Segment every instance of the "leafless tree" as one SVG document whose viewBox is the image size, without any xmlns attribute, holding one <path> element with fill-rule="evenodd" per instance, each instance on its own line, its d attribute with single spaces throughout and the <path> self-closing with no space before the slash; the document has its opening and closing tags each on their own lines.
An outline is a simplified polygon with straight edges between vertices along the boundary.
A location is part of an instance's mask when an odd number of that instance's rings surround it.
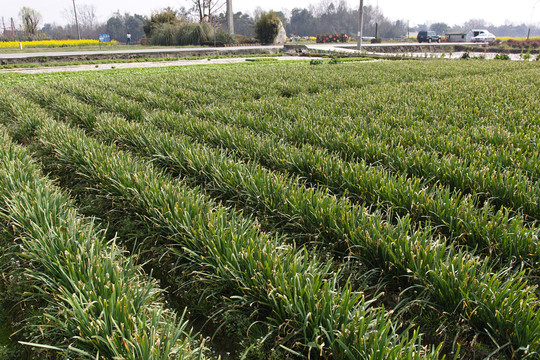
<svg viewBox="0 0 540 360">
<path fill-rule="evenodd" d="M 27 7 L 22 7 L 19 13 L 19 17 L 21 18 L 23 29 L 23 31 L 29 34 L 33 35 L 37 34 L 38 30 L 39 23 L 41 22 L 42 18 L 41 14 L 37 11 L 31 8 Z"/>
<path fill-rule="evenodd" d="M 93 38 L 97 36 L 97 30 L 100 25 L 97 14 L 97 9 L 95 5 L 83 4 L 79 4 L 77 8 L 78 21 L 80 26 L 80 29 L 84 37 Z M 63 16 L 69 24 L 75 26 L 76 24 L 76 20 L 74 11 L 73 7 L 63 9 Z"/>
<path fill-rule="evenodd" d="M 486 21 L 483 19 L 471 19 L 464 23 L 464 28 L 467 29 L 481 29 L 487 27 Z"/>
<path fill-rule="evenodd" d="M 81 27 L 92 29 L 96 26 L 97 22 L 97 10 L 95 5 L 82 4 L 77 6 L 77 10 L 78 18 Z M 68 7 L 63 10 L 63 15 L 66 20 L 70 24 L 76 24 L 75 15 L 73 7 Z"/>
<path fill-rule="evenodd" d="M 223 11 L 226 5 L 226 0 L 189 0 L 192 5 L 192 11 L 196 13 L 201 22 L 206 15 L 218 15 L 222 11 Z"/>
<path fill-rule="evenodd" d="M 329 12 L 334 6 L 334 2 L 331 0 L 321 0 L 318 4 L 313 6 L 313 11 L 312 11 L 315 16 L 319 17 L 323 14 L 325 14 Z"/>
<path fill-rule="evenodd" d="M 78 7 L 78 11 L 79 21 L 82 27 L 88 29 L 93 30 L 97 24 L 97 10 L 95 5 L 82 4 Z"/>
<path fill-rule="evenodd" d="M 260 6 L 258 6 L 254 9 L 253 14 L 253 16 L 255 20 L 257 20 L 259 19 L 261 15 L 264 11 Z"/>
</svg>

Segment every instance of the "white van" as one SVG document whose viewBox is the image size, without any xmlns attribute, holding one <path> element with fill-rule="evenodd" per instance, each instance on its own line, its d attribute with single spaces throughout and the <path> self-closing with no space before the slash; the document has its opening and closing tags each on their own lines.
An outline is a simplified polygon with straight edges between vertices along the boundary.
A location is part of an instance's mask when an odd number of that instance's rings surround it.
<svg viewBox="0 0 540 360">
<path fill-rule="evenodd" d="M 491 42 L 495 40 L 496 36 L 488 31 L 489 30 L 481 29 L 473 29 L 472 32 L 473 32 L 473 36 L 472 41 L 475 42 Z"/>
</svg>

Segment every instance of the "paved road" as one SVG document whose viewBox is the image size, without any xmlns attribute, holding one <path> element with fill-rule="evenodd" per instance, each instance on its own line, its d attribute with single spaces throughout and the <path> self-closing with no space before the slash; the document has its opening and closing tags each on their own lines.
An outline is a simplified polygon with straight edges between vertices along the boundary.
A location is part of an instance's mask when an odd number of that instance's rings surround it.
<svg viewBox="0 0 540 360">
<path fill-rule="evenodd" d="M 374 48 L 397 47 L 403 46 L 410 47 L 432 47 L 445 46 L 468 45 L 480 45 L 477 43 L 448 43 L 450 42 L 437 43 L 388 43 L 372 44 L 368 42 L 363 42 L 362 45 L 364 47 Z M 322 48 L 333 47 L 340 48 L 344 46 L 350 47 L 354 47 L 358 44 L 354 43 L 349 43 L 347 44 L 333 44 L 335 45 L 327 44 L 311 44 L 307 47 L 314 48 Z"/>
<path fill-rule="evenodd" d="M 196 51 L 204 52 L 221 51 L 243 51 L 253 49 L 283 49 L 282 45 L 274 46 L 240 46 L 222 47 L 172 48 L 148 49 L 142 49 L 134 47 L 123 50 L 72 51 L 44 52 L 20 53 L 14 53 L 0 54 L 0 59 L 19 59 L 36 57 L 71 56 L 109 55 L 142 54 L 177 53 L 188 53 Z M 374 44 L 364 43 L 363 45 L 371 49 L 400 46 L 404 46 L 423 47 L 430 46 L 434 47 L 438 46 L 471 45 L 474 43 L 434 43 L 430 44 L 406 43 L 392 43 Z M 357 51 L 354 49 L 355 43 L 347 44 L 348 48 L 344 48 L 342 44 L 313 44 L 307 45 L 308 49 L 330 51 L 345 51 L 350 52 Z"/>
<path fill-rule="evenodd" d="M 216 47 L 170 48 L 148 49 L 142 49 L 135 47 L 124 50 L 117 50 L 75 51 L 34 52 L 28 53 L 14 53 L 0 54 L 0 59 L 18 59 L 35 57 L 68 56 L 79 56 L 102 55 L 113 55 L 136 54 L 148 54 L 193 52 L 196 51 L 204 52 L 219 51 L 230 51 L 256 49 L 282 49 L 284 46 L 233 46 L 229 47 Z"/>
<path fill-rule="evenodd" d="M 233 47 L 176 48 L 154 49 L 142 49 L 132 48 L 124 50 L 106 51 L 77 51 L 51 52 L 0 54 L 0 59 L 16 59 L 48 56 L 53 57 L 72 56 L 113 55 L 138 54 L 159 54 L 163 57 L 168 55 L 175 56 L 182 53 L 191 53 L 195 51 L 202 54 L 207 53 L 204 57 L 216 52 L 223 53 L 224 49 L 235 51 L 240 49 L 244 54 L 250 50 L 270 49 L 275 50 L 284 48 L 281 46 L 239 46 Z M 217 59 L 183 60 L 152 62 L 118 63 L 91 65 L 84 65 L 26 68 L 0 69 L 0 73 L 14 72 L 19 73 L 41 73 L 75 71 L 90 71 L 110 69 L 139 68 L 190 65 L 204 65 L 245 62 L 246 58 L 223 58 Z M 386 44 L 365 44 L 364 50 L 381 55 L 392 55 L 384 48 L 406 46 L 407 54 L 414 57 L 424 57 L 426 53 L 431 53 L 428 48 L 432 47 L 441 46 L 441 44 L 424 44 L 408 43 Z M 356 53 L 357 51 L 354 44 L 311 44 L 306 46 L 310 50 L 329 52 L 343 52 Z M 310 59 L 305 57 L 288 56 L 276 58 L 280 60 L 303 60 Z M 462 45 L 467 43 L 443 43 L 442 46 Z M 460 58 L 462 54 L 457 52 L 453 54 L 453 58 Z M 490 54 L 482 54 L 485 56 Z"/>
<path fill-rule="evenodd" d="M 223 64 L 245 63 L 247 58 L 223 58 L 219 59 L 184 60 L 149 62 L 121 63 L 90 65 L 76 65 L 62 66 L 46 67 L 24 68 L 0 69 L 0 74 L 5 73 L 22 73 L 29 74 L 63 72 L 90 71 L 108 70 L 113 69 L 142 68 L 162 67 L 171 66 L 209 65 Z M 276 57 L 278 61 L 302 60 L 304 61 L 312 59 L 311 57 L 289 56 L 284 57 Z"/>
</svg>

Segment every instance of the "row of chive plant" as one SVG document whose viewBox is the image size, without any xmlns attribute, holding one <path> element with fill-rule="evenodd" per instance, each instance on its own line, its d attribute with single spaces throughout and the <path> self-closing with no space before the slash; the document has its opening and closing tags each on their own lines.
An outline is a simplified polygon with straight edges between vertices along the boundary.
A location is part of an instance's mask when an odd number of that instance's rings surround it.
<svg viewBox="0 0 540 360">
<path fill-rule="evenodd" d="M 538 214 L 538 200 L 540 193 L 534 185 L 535 172 L 531 180 L 527 173 L 537 168 L 537 164 L 529 165 L 527 170 L 509 170 L 497 164 L 485 165 L 486 158 L 482 157 L 475 161 L 468 159 L 461 159 L 451 154 L 444 156 L 420 149 L 410 149 L 401 145 L 391 146 L 386 139 L 375 139 L 352 133 L 333 127 L 329 131 L 327 122 L 321 122 L 320 126 L 314 125 L 315 119 L 310 118 L 310 123 L 302 122 L 289 123 L 290 116 L 276 119 L 249 114 L 250 118 L 257 117 L 257 121 L 246 119 L 246 114 L 241 113 L 236 116 L 227 116 L 225 121 L 233 119 L 236 125 L 247 126 L 254 130 L 266 133 L 271 132 L 298 144 L 306 142 L 325 147 L 337 152 L 346 159 L 363 159 L 370 163 L 383 164 L 400 173 L 429 179 L 467 193 L 471 193 L 483 201 L 490 199 L 496 205 L 525 210 L 526 214 L 536 219 Z M 110 110 L 106 103 L 115 105 L 119 95 L 106 96 L 100 87 L 93 90 L 100 95 L 101 99 L 91 98 L 91 91 L 84 87 L 83 93 L 93 102 Z M 134 115 L 129 113 L 129 109 L 124 109 L 123 115 L 133 119 L 143 117 L 141 113 Z M 216 119 L 211 109 L 211 113 L 203 116 Z M 381 121 L 376 122 L 379 133 L 386 133 L 378 128 Z M 176 93 L 165 88 L 167 94 Z"/>
<path fill-rule="evenodd" d="M 430 221 L 441 233 L 482 252 L 496 254 L 503 263 L 513 260 L 515 255 L 520 260 L 535 264 L 538 260 L 538 229 L 524 227 L 522 218 L 516 217 L 507 209 L 493 210 L 487 202 L 479 210 L 472 196 L 460 196 L 443 187 L 438 187 L 433 190 L 426 189 L 417 180 L 394 176 L 378 168 L 371 167 L 363 163 L 346 162 L 321 150 L 305 145 L 301 149 L 279 141 L 275 136 L 251 134 L 230 126 L 220 126 L 208 121 L 194 122 L 170 112 L 155 112 L 145 117 L 157 126 L 165 127 L 175 132 L 186 133 L 196 139 L 231 149 L 236 153 L 241 152 L 244 159 L 256 159 L 263 165 L 288 173 L 295 173 L 311 182 L 324 185 L 339 196 L 345 193 L 354 200 L 372 205 L 382 204 L 401 216 L 408 214 L 415 221 Z M 54 108 L 56 113 L 64 116 L 75 113 L 74 107 L 85 108 L 79 113 L 86 118 L 96 115 L 92 107 L 87 107 L 68 96 L 36 89 L 28 90 L 33 98 L 38 98 L 42 104 Z M 110 94 L 105 94 L 105 98 L 111 98 Z"/>
<path fill-rule="evenodd" d="M 518 341 L 515 324 L 508 328 L 507 324 L 517 320 L 520 328 L 526 321 L 533 330 L 527 340 L 540 336 L 540 318 L 530 312 L 524 319 L 520 313 L 521 305 L 503 316 L 504 320 L 491 320 L 504 307 L 518 299 L 538 308 L 537 296 L 527 293 L 535 288 L 527 286 L 523 280 L 524 272 L 512 274 L 505 268 L 501 271 L 495 271 L 488 261 L 454 250 L 454 246 L 449 246 L 447 252 L 431 239 L 433 231 L 428 225 L 425 230 L 414 230 L 408 218 L 401 219 L 396 227 L 385 223 L 376 215 L 357 208 L 344 200 L 338 200 L 312 189 L 304 189 L 299 183 L 261 169 L 258 165 L 252 166 L 229 160 L 226 154 L 196 145 L 188 139 L 181 139 L 155 130 L 147 124 L 136 124 L 113 118 L 96 123 L 96 132 L 108 141 L 126 145 L 193 183 L 203 185 L 209 193 L 255 214 L 260 218 L 271 220 L 285 233 L 291 233 L 301 223 L 299 234 L 313 233 L 318 241 L 338 248 L 339 238 L 346 239 L 354 254 L 362 261 L 384 269 L 388 269 L 388 275 L 409 276 L 426 288 L 429 301 L 440 306 L 442 311 L 450 312 L 461 306 L 468 307 L 480 300 L 485 309 L 470 312 L 466 310 L 461 315 L 479 330 L 486 328 L 496 328 L 505 330 L 494 335 L 505 341 Z M 507 297 L 491 300 L 492 290 Z M 383 239 L 384 243 L 370 241 L 369 237 Z M 435 253 L 429 254 L 422 252 L 428 248 Z M 473 277 L 480 284 L 470 285 Z M 516 349 L 525 344 L 514 343 Z M 441 273 L 433 278 L 430 272 Z M 524 286 L 528 289 L 524 292 L 518 290 Z M 468 294 L 468 299 L 463 297 L 464 292 Z"/>
<path fill-rule="evenodd" d="M 479 318 L 487 319 L 489 312 L 497 313 L 503 303 L 513 303 L 515 299 L 513 292 L 522 287 L 521 273 L 502 281 L 498 278 L 507 273 L 506 269 L 493 277 L 493 271 L 485 261 L 457 251 L 450 247 L 447 254 L 445 243 L 432 243 L 429 231 L 422 233 L 414 232 L 406 218 L 399 224 L 403 227 L 392 230 L 391 226 L 385 226 L 372 215 L 364 216 L 362 211 L 352 211 L 351 205 L 339 206 L 330 198 L 317 202 L 313 199 L 323 199 L 325 195 L 307 195 L 300 189 L 295 192 L 294 188 L 299 186 L 289 182 L 280 182 L 277 176 L 273 177 L 256 167 L 250 169 L 227 159 L 226 154 L 212 155 L 211 149 L 197 148 L 190 140 L 181 140 L 158 131 L 146 124 L 132 124 L 117 118 L 109 118 L 105 116 L 92 126 L 96 132 L 109 141 L 127 145 L 131 148 L 155 159 L 159 162 L 188 178 L 193 184 L 203 183 L 210 193 L 236 204 L 243 202 L 247 203 L 244 207 L 253 207 L 255 212 L 269 209 L 269 213 L 263 213 L 268 219 L 274 214 L 289 214 L 287 219 L 275 221 L 285 223 L 283 232 L 292 232 L 291 220 L 298 219 L 302 225 L 313 223 L 313 230 L 329 227 L 327 234 L 318 234 L 320 240 L 332 245 L 332 232 L 340 235 L 335 239 L 346 238 L 353 247 L 364 249 L 364 254 L 352 252 L 364 261 L 388 270 L 391 275 L 404 276 L 413 270 L 411 277 L 419 280 L 431 300 L 448 312 L 460 308 L 460 302 L 467 309 L 469 299 L 463 299 L 461 294 L 479 292 L 472 297 L 476 303 L 480 298 L 485 308 L 480 312 L 472 313 L 466 312 L 466 317 L 472 316 L 471 323 L 482 328 L 486 327 L 501 329 L 504 323 L 514 322 L 508 319 L 490 324 L 480 323 Z M 490 299 L 492 288 L 470 284 L 472 274 L 483 279 L 479 282 L 498 287 L 506 295 L 494 301 Z M 368 236 L 392 239 L 386 244 L 370 243 L 360 229 L 370 228 Z M 526 294 L 533 288 L 527 288 L 519 297 L 524 298 L 534 307 L 537 299 Z M 498 336 L 506 337 L 509 330 L 506 326 L 504 332 L 498 332 Z M 513 319 L 519 312 L 517 308 L 508 315 Z M 532 316 L 527 321 L 533 324 L 539 320 Z M 441 273 L 442 278 L 433 276 L 433 272 Z M 322 227 L 320 221 L 321 215 L 325 219 Z M 304 227 L 299 233 L 305 233 L 308 229 Z M 342 209 L 332 213 L 331 208 Z M 509 332 L 516 335 L 516 328 Z M 294 209 L 291 204 L 299 204 Z M 349 227 L 351 223 L 359 225 Z M 301 208 L 310 210 L 302 212 Z M 279 204 L 284 204 L 290 208 L 284 207 Z M 456 269 L 457 273 L 448 269 Z M 520 344 L 515 344 L 516 350 Z M 259 206 L 257 200 L 262 202 Z"/>
<path fill-rule="evenodd" d="M 187 321 L 164 307 L 161 291 L 143 272 L 115 243 L 106 239 L 103 232 L 91 219 L 79 216 L 71 199 L 42 175 L 37 164 L 22 147 L 11 142 L 3 126 L 0 130 L 0 227 L 9 232 L 19 247 L 13 255 L 25 262 L 23 286 L 44 304 L 42 320 L 33 322 L 40 330 L 35 338 L 23 339 L 25 344 L 48 350 L 72 358 L 169 359 L 173 357 L 179 359 L 201 358 L 194 338 L 190 334 Z M 2 275 L 10 278 L 9 272 Z"/>
<path fill-rule="evenodd" d="M 343 130 L 363 133 L 371 137 L 408 146 L 416 146 L 423 143 L 422 148 L 444 154 L 453 153 L 467 157 L 473 154 L 462 150 L 474 136 L 469 138 L 470 132 L 470 119 L 475 118 L 474 127 L 484 127 L 482 119 L 490 119 L 488 124 L 491 128 L 493 119 L 517 130 L 523 126 L 516 121 L 529 116 L 536 105 L 530 91 L 508 99 L 509 86 L 497 87 L 489 77 L 477 77 L 472 82 L 469 76 L 458 79 L 451 78 L 434 84 L 423 82 L 408 83 L 403 86 L 392 84 L 392 92 L 384 92 L 361 88 L 349 92 L 345 89 L 340 92 L 338 105 L 350 100 L 347 107 L 336 106 L 326 100 L 328 94 L 324 92 L 320 97 L 313 96 L 300 104 L 296 102 L 291 104 L 303 111 L 307 109 L 312 116 L 310 121 L 318 121 L 317 114 L 322 112 L 327 115 L 324 119 L 325 123 L 333 119 L 340 120 L 331 125 Z M 504 149 L 512 154 L 508 158 L 492 157 L 487 159 L 506 166 L 519 166 L 538 175 L 538 166 L 532 161 L 531 156 L 538 158 L 538 150 L 534 151 L 527 140 L 532 131 L 521 131 L 509 140 L 513 143 L 520 141 L 515 151 Z M 137 92 L 141 87 L 158 89 L 167 94 L 174 94 L 171 82 L 157 81 L 155 75 L 150 82 L 148 77 L 125 79 L 121 82 L 123 90 L 130 89 L 129 93 Z M 521 84 L 521 78 L 530 77 L 529 73 L 518 74 L 514 72 L 499 77 L 499 81 L 512 84 Z M 476 94 L 479 86 L 490 89 L 489 98 L 483 99 L 482 115 L 479 119 L 478 96 L 470 96 L 471 91 Z M 446 101 L 433 101 L 432 94 L 445 92 L 449 98 L 458 98 L 463 100 L 453 103 Z M 239 105 L 245 101 L 236 102 L 240 96 L 235 89 L 230 89 L 226 95 L 226 103 L 234 102 Z M 501 109 L 496 97 L 507 99 L 513 101 Z M 473 146 L 481 151 L 491 152 L 489 146 Z M 215 93 L 223 97 L 223 87 L 215 86 Z M 291 108 L 290 114 L 282 114 L 286 117 L 294 117 L 297 109 Z M 199 90 L 205 89 L 213 85 L 203 81 Z M 360 92 L 357 96 L 361 101 L 354 99 L 356 90 Z M 280 103 L 279 99 L 274 96 L 271 101 Z M 418 96 L 407 96 L 412 91 Z M 381 100 L 384 100 L 384 111 L 382 111 Z M 444 134 L 444 138 L 433 135 Z M 420 132 L 427 136 L 418 137 Z M 211 99 L 214 104 L 218 99 Z M 204 96 L 212 96 L 206 92 Z M 509 119 L 517 119 L 512 123 Z M 308 84 L 314 79 L 309 78 Z M 324 104 L 324 109 L 318 106 Z M 231 98 L 231 93 L 236 96 Z"/>
<path fill-rule="evenodd" d="M 393 147 L 384 142 L 336 130 L 327 125 L 316 125 L 307 121 L 285 122 L 270 116 L 257 117 L 248 113 L 237 113 L 218 119 L 224 123 L 242 127 L 259 133 L 272 134 L 286 141 L 298 146 L 309 144 L 337 154 L 346 161 L 364 161 L 369 164 L 382 165 L 395 173 L 420 178 L 426 185 L 441 184 L 466 194 L 471 194 L 478 198 L 480 203 L 489 199 L 496 206 L 505 206 L 526 214 L 534 220 L 540 217 L 540 189 L 535 182 L 528 177 L 526 171 L 503 169 L 496 165 L 489 165 L 469 164 L 452 155 L 440 157 L 436 154 L 418 150 L 410 150 L 401 146 Z M 201 118 L 217 120 L 215 114 L 210 111 Z"/>
<path fill-rule="evenodd" d="M 257 308 L 266 315 L 259 320 L 281 337 L 281 345 L 300 355 L 351 359 L 369 357 L 375 359 L 403 358 L 418 359 L 423 358 L 434 359 L 439 358 L 440 347 L 427 349 L 419 346 L 419 333 L 406 330 L 399 335 L 400 326 L 392 321 L 384 309 L 375 308 L 358 292 L 352 290 L 350 285 L 337 272 L 330 272 L 331 262 L 322 262 L 320 258 L 293 245 L 285 245 L 282 238 L 260 232 L 258 224 L 224 208 L 207 198 L 197 189 L 187 189 L 182 184 L 154 170 L 151 164 L 136 159 L 113 146 L 106 146 L 88 137 L 81 131 L 55 122 L 29 103 L 11 94 L 5 94 L 3 110 L 19 115 L 17 119 L 21 125 L 33 124 L 38 142 L 56 158 L 58 165 L 69 171 L 81 174 L 88 184 L 115 203 L 119 210 L 145 217 L 163 236 L 163 241 L 173 241 L 181 246 L 171 250 L 188 262 L 196 281 L 206 285 L 208 298 L 220 299 L 227 295 L 227 301 L 240 307 Z M 219 291 L 212 296 L 211 291 Z"/>
</svg>

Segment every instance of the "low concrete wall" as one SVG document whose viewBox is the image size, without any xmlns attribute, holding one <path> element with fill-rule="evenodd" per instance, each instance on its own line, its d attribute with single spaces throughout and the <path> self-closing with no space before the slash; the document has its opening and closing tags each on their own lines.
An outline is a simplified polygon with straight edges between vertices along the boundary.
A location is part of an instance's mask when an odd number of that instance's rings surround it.
<svg viewBox="0 0 540 360">
<path fill-rule="evenodd" d="M 439 44 L 407 44 L 385 45 L 379 45 L 379 46 L 368 44 L 363 44 L 362 49 L 367 52 L 388 53 L 401 53 L 405 54 L 410 53 L 440 53 L 444 52 L 447 53 L 451 51 L 458 52 L 465 51 L 476 52 L 480 53 L 485 51 L 499 53 L 508 53 L 519 54 L 523 49 L 513 49 L 505 47 L 499 47 L 488 44 L 476 43 L 478 44 L 454 44 L 456 43 L 449 44 L 441 43 Z M 535 54 L 539 53 L 539 49 L 531 49 L 531 53 Z M 356 45 L 354 46 L 344 46 L 349 49 L 357 49 Z"/>
<path fill-rule="evenodd" d="M 428 52 L 426 53 L 447 52 L 453 50 L 454 44 L 446 44 L 443 43 L 439 44 L 404 44 L 388 45 L 380 46 L 368 44 L 362 44 L 362 50 L 369 52 L 386 53 L 419 53 Z M 356 45 L 354 46 L 348 46 L 345 48 L 352 49 L 357 49 Z"/>
</svg>

